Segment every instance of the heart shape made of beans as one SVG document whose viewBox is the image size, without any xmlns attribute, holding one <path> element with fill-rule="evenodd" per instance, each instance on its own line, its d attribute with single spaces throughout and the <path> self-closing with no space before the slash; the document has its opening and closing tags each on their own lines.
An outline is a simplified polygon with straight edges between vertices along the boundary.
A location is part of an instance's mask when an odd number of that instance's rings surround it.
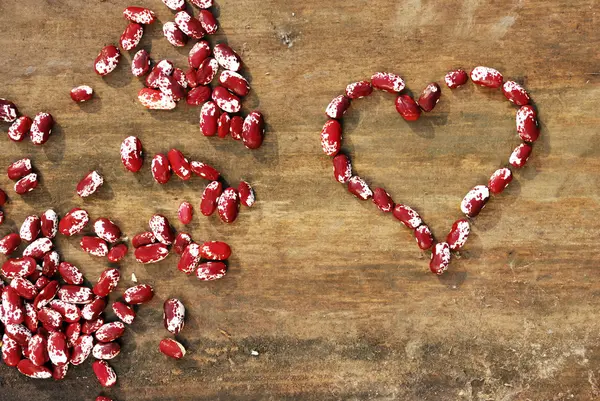
<svg viewBox="0 0 600 401">
<path fill-rule="evenodd" d="M 381 212 L 390 213 L 408 228 L 413 230 L 417 244 L 421 250 L 432 249 L 429 269 L 439 276 L 448 269 L 451 258 L 451 251 L 458 251 L 464 246 L 470 233 L 470 221 L 480 213 L 490 198 L 490 194 L 499 196 L 513 179 L 513 170 L 523 167 L 531 154 L 533 142 L 537 140 L 540 133 L 536 111 L 530 103 L 530 97 L 523 87 L 514 81 L 504 81 L 502 74 L 493 68 L 477 66 L 468 74 L 460 68 L 447 73 L 444 80 L 448 88 L 454 89 L 467 83 L 469 76 L 476 85 L 492 89 L 502 88 L 503 94 L 510 102 L 519 107 L 516 113 L 516 129 L 522 143 L 516 147 L 510 156 L 507 165 L 495 171 L 486 185 L 477 185 L 469 191 L 462 201 L 460 207 L 466 218 L 457 220 L 452 226 L 445 241 L 435 241 L 431 231 L 416 210 L 405 204 L 395 203 L 390 195 L 382 188 L 371 189 L 365 180 L 353 172 L 351 163 L 347 155 L 341 152 L 342 142 L 342 126 L 340 122 L 353 100 L 369 96 L 376 89 L 398 95 L 395 102 L 397 112 L 408 122 L 418 120 L 423 112 L 431 112 L 441 97 L 441 87 L 435 82 L 428 84 L 416 101 L 408 94 L 401 93 L 405 88 L 405 81 L 396 74 L 385 72 L 375 73 L 370 80 L 351 83 L 346 88 L 345 94 L 335 97 L 326 108 L 326 115 L 330 118 L 325 124 L 321 132 L 321 143 L 324 153 L 333 158 L 334 177 L 338 182 L 347 185 L 349 192 L 361 200 L 371 199 Z"/>
</svg>

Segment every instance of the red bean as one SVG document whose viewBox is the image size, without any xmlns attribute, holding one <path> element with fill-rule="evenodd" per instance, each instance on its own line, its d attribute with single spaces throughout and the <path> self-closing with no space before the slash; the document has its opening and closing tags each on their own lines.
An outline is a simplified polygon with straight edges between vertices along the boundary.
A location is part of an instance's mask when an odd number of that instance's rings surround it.
<svg viewBox="0 0 600 401">
<path fill-rule="evenodd" d="M 158 90 L 149 88 L 142 88 L 138 93 L 138 99 L 143 106 L 149 109 L 154 110 L 170 110 L 175 108 L 176 106 L 175 100 L 172 97 L 165 94 Z"/>
<path fill-rule="evenodd" d="M 334 174 L 335 180 L 345 185 L 349 181 L 352 176 L 352 168 L 351 163 L 348 157 L 344 154 L 340 153 L 333 158 Z"/>
<path fill-rule="evenodd" d="M 156 19 L 154 12 L 146 8 L 132 6 L 126 8 L 123 13 L 124 16 L 127 20 L 141 24 L 152 24 Z"/>
<path fill-rule="evenodd" d="M 239 98 L 235 95 L 228 91 L 224 86 L 218 86 L 213 89 L 212 94 L 212 98 L 219 108 L 225 112 L 230 113 L 236 113 L 240 111 L 241 107 L 241 102 Z"/>
<path fill-rule="evenodd" d="M 414 233 L 417 244 L 421 250 L 425 250 L 430 249 L 433 244 L 433 237 L 431 232 L 428 226 L 423 224 L 415 229 Z"/>
<path fill-rule="evenodd" d="M 174 22 L 170 21 L 163 24 L 163 34 L 167 40 L 172 46 L 177 47 L 184 47 L 187 42 L 187 37 L 178 27 Z"/>
<path fill-rule="evenodd" d="M 199 12 L 198 18 L 204 30 L 205 30 L 207 34 L 211 35 L 216 33 L 218 29 L 218 24 L 217 20 L 211 11 L 204 9 Z"/>
<path fill-rule="evenodd" d="M 511 102 L 519 106 L 523 106 L 529 104 L 530 98 L 528 94 L 522 86 L 517 83 L 513 81 L 507 81 L 503 84 L 503 88 L 502 88 L 504 96 Z"/>
<path fill-rule="evenodd" d="M 137 23 L 131 22 L 125 29 L 123 33 L 120 38 L 120 47 L 127 51 L 133 50 L 136 46 L 137 47 L 141 40 L 144 32 L 143 26 Z"/>
<path fill-rule="evenodd" d="M 70 92 L 70 95 L 73 101 L 78 103 L 83 102 L 90 100 L 93 96 L 93 89 L 89 86 L 85 85 L 81 85 L 72 89 Z"/>
<path fill-rule="evenodd" d="M 241 75 L 235 72 L 226 70 L 220 74 L 219 81 L 220 84 L 231 91 L 235 94 L 242 97 L 248 95 L 250 88 L 250 86 L 247 80 Z"/>
<path fill-rule="evenodd" d="M 179 207 L 178 212 L 178 216 L 181 223 L 186 225 L 191 223 L 193 216 L 193 206 L 188 202 L 182 202 Z"/>
<path fill-rule="evenodd" d="M 196 19 L 187 12 L 185 11 L 179 11 L 175 16 L 175 22 L 181 31 L 188 36 L 193 39 L 202 39 L 206 33 L 202 26 L 201 22 L 197 19 Z"/>
<path fill-rule="evenodd" d="M 14 122 L 17 118 L 18 112 L 17 108 L 14 103 L 5 99 L 0 98 L 0 121 L 9 122 Z"/>
<path fill-rule="evenodd" d="M 188 60 L 188 64 L 194 69 L 198 69 L 203 61 L 208 58 L 212 51 L 208 42 L 206 41 L 199 41 L 191 48 L 189 53 Z"/>
<path fill-rule="evenodd" d="M 531 143 L 536 141 L 540 134 L 537 118 L 537 115 L 534 108 L 529 105 L 524 105 L 526 106 L 521 106 L 516 115 L 516 122 L 517 132 L 523 141 Z"/>
<path fill-rule="evenodd" d="M 486 186 L 482 185 L 478 185 L 473 188 L 465 197 L 461 203 L 461 211 L 469 217 L 474 217 L 478 215 L 480 211 L 484 208 L 488 200 L 490 195 L 489 190 Z"/>
<path fill-rule="evenodd" d="M 351 100 L 344 95 L 339 95 L 330 102 L 326 109 L 326 115 L 333 119 L 341 119 L 351 104 Z"/>
<path fill-rule="evenodd" d="M 450 249 L 455 251 L 461 249 L 467 241 L 470 231 L 470 222 L 466 219 L 461 219 L 454 222 L 448 235 L 447 236 L 446 241 L 449 245 Z"/>
<path fill-rule="evenodd" d="M 370 82 L 366 81 L 360 81 L 349 84 L 346 88 L 346 96 L 351 99 L 356 99 L 368 96 L 373 92 L 373 88 Z"/>
<path fill-rule="evenodd" d="M 514 149 L 509 159 L 509 163 L 516 168 L 520 168 L 524 166 L 528 160 L 531 154 L 532 150 L 532 146 L 526 143 L 522 143 Z"/>
<path fill-rule="evenodd" d="M 94 63 L 94 69 L 97 74 L 101 76 L 105 76 L 109 74 L 115 70 L 119 63 L 121 55 L 118 49 L 113 45 L 107 45 L 101 50 Z"/>
<path fill-rule="evenodd" d="M 161 154 L 156 154 L 151 163 L 151 169 L 152 175 L 155 181 L 160 184 L 166 184 L 170 179 L 172 174 L 172 170 L 168 159 L 165 155 Z"/>
<path fill-rule="evenodd" d="M 432 111 L 435 106 L 439 101 L 441 94 L 441 89 L 438 84 L 434 82 L 429 84 L 423 91 L 420 96 L 418 100 L 419 105 L 423 111 L 428 112 Z"/>
<path fill-rule="evenodd" d="M 76 189 L 77 193 L 80 197 L 87 197 L 95 193 L 104 182 L 103 177 L 96 171 L 92 171 L 85 176 L 78 184 Z"/>
<path fill-rule="evenodd" d="M 150 58 L 148 52 L 144 49 L 140 49 L 134 56 L 132 60 L 131 70 L 133 75 L 137 77 L 143 76 L 147 74 L 150 68 Z"/>
<path fill-rule="evenodd" d="M 414 121 L 418 120 L 421 114 L 421 110 L 418 105 L 410 95 L 399 95 L 396 99 L 396 109 L 401 116 L 407 121 Z"/>
<path fill-rule="evenodd" d="M 208 101 L 202 106 L 200 114 L 200 125 L 201 131 L 204 136 L 213 136 L 217 134 L 218 130 L 218 120 L 220 116 L 220 112 L 219 109 L 215 103 L 211 101 Z"/>
<path fill-rule="evenodd" d="M 366 200 L 372 198 L 373 194 L 367 183 L 361 178 L 357 176 L 352 176 L 348 182 L 348 189 L 353 195 L 362 200 Z"/>
<path fill-rule="evenodd" d="M 261 113 L 257 111 L 253 111 L 245 118 L 243 126 L 242 135 L 242 139 L 245 146 L 249 149 L 255 149 L 259 148 L 262 144 L 264 137 L 264 119 Z"/>
<path fill-rule="evenodd" d="M 394 207 L 393 216 L 404 224 L 407 228 L 414 229 L 418 227 L 422 224 L 422 220 L 419 214 L 415 210 L 410 207 L 406 205 L 399 204 Z"/>
<path fill-rule="evenodd" d="M 386 91 L 392 93 L 397 93 L 401 91 L 405 88 L 405 83 L 401 77 L 397 75 L 392 73 L 382 72 L 376 72 L 371 78 L 371 83 L 374 88 Z"/>
<path fill-rule="evenodd" d="M 472 81 L 476 84 L 480 86 L 491 88 L 497 88 L 501 87 L 503 82 L 503 78 L 502 74 L 498 71 L 492 68 L 481 66 L 479 66 L 474 68 L 471 72 L 470 76 Z"/>
<path fill-rule="evenodd" d="M 240 70 L 241 66 L 241 59 L 233 49 L 224 43 L 221 43 L 216 45 L 213 49 L 214 56 L 218 63 L 220 65 L 226 70 L 228 70 L 236 72 Z"/>
<path fill-rule="evenodd" d="M 390 195 L 382 188 L 375 188 L 373 191 L 373 201 L 378 208 L 380 210 L 384 212 L 391 212 L 394 206 L 394 203 Z"/>
<path fill-rule="evenodd" d="M 507 168 L 502 168 L 495 171 L 490 178 L 488 183 L 488 187 L 491 193 L 496 194 L 500 194 L 509 184 L 513 178 L 511 170 Z"/>
<path fill-rule="evenodd" d="M 449 89 L 454 89 L 465 84 L 468 80 L 468 75 L 463 69 L 459 69 L 448 72 L 445 77 L 445 82 Z"/>
<path fill-rule="evenodd" d="M 186 351 L 182 344 L 170 338 L 166 338 L 160 341 L 159 348 L 160 352 L 169 357 L 176 359 L 182 359 L 185 355 Z"/>
<path fill-rule="evenodd" d="M 430 269 L 434 274 L 440 275 L 444 273 L 448 268 L 450 260 L 450 249 L 448 243 L 439 243 L 434 246 L 431 258 L 430 265 Z"/>
<path fill-rule="evenodd" d="M 228 223 L 233 223 L 236 219 L 238 215 L 240 204 L 238 192 L 233 188 L 230 187 L 225 189 L 219 198 L 217 202 L 217 210 L 220 218 L 223 222 Z"/>
<path fill-rule="evenodd" d="M 52 132 L 52 128 L 54 124 L 54 119 L 49 113 L 41 112 L 36 114 L 33 121 L 30 131 L 30 139 L 34 145 L 42 145 L 47 142 Z"/>
<path fill-rule="evenodd" d="M 21 116 L 14 121 L 10 127 L 8 131 L 8 137 L 13 141 L 18 142 L 22 141 L 29 132 L 32 125 L 34 121 L 29 117 L 25 116 Z"/>
</svg>

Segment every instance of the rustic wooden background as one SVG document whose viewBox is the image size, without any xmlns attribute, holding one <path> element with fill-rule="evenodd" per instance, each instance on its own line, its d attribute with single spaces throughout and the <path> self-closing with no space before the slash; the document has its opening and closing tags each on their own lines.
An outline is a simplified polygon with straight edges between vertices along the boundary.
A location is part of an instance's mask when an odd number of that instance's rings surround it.
<svg viewBox="0 0 600 401">
<path fill-rule="evenodd" d="M 196 239 L 227 240 L 234 250 L 229 274 L 219 282 L 203 283 L 177 272 L 173 255 L 158 265 L 140 266 L 128 255 L 118 292 L 131 285 L 131 274 L 156 287 L 156 299 L 139 309 L 139 317 L 123 338 L 123 353 L 111 362 L 119 376 L 118 386 L 104 393 L 118 400 L 584 400 L 600 398 L 600 263 L 600 143 L 598 106 L 600 99 L 599 2 L 595 0 L 405 0 L 340 1 L 220 0 L 217 7 L 221 29 L 212 41 L 226 40 L 242 54 L 254 90 L 244 106 L 263 110 L 269 127 L 263 148 L 252 153 L 235 141 L 201 137 L 197 124 L 199 109 L 181 106 L 173 112 L 148 112 L 137 103 L 136 94 L 142 84 L 129 73 L 129 54 L 114 73 L 102 80 L 92 72 L 92 62 L 102 45 L 117 41 L 126 24 L 120 13 L 129 1 L 23 0 L 0 2 L 0 96 L 14 100 L 25 115 L 48 110 L 59 122 L 50 141 L 43 148 L 0 138 L 1 166 L 28 155 L 42 176 L 42 187 L 24 198 L 12 196 L 0 235 L 16 229 L 27 215 L 53 206 L 61 215 L 74 206 L 84 206 L 93 217 L 110 216 L 130 236 L 145 229 L 149 215 L 160 211 L 176 222 L 176 208 L 185 199 L 197 205 L 205 182 L 199 179 L 160 186 L 152 181 L 148 161 L 139 175 L 125 172 L 119 160 L 119 144 L 128 135 L 140 136 L 147 156 L 177 147 L 192 158 L 214 164 L 231 184 L 247 178 L 257 190 L 257 207 L 243 210 L 233 226 L 199 215 L 188 229 Z M 438 279 L 428 273 L 427 254 L 420 253 L 408 231 L 369 202 L 358 202 L 333 180 L 330 161 L 320 150 L 319 132 L 324 121 L 323 107 L 351 81 L 366 79 L 378 69 L 400 73 L 415 93 L 433 80 L 440 82 L 450 68 L 489 65 L 524 84 L 538 106 L 543 132 L 528 166 L 516 174 L 516 181 L 477 218 L 467 246 L 446 275 Z M 384 185 L 396 200 L 415 206 L 441 239 L 460 214 L 458 204 L 466 192 L 504 164 L 517 141 L 514 128 L 514 108 L 497 92 L 468 87 L 451 92 L 446 89 L 436 110 L 408 125 L 395 113 L 392 96 L 380 94 L 354 104 L 345 121 L 345 147 L 352 155 L 356 171 L 374 185 Z M 21 376 L 16 370 L 0 366 L 1 400 L 91 400 L 102 391 L 88 364 L 72 369 L 64 382 L 37 381 Z M 168 334 L 161 324 L 162 302 L 168 297 L 181 297 L 189 312 L 182 338 L 190 353 L 181 361 L 168 360 L 157 351 L 157 343 Z M 142 45 L 155 59 L 168 58 L 184 67 L 188 48 L 175 50 L 163 39 L 159 23 L 147 28 Z M 107 263 L 80 252 L 76 239 L 59 239 L 60 252 L 94 281 Z M 78 180 L 92 168 L 103 172 L 107 182 L 98 194 L 83 202 L 73 191 Z M 95 100 L 80 106 L 70 101 L 68 90 L 83 83 L 95 87 Z M 163 22 L 173 17 L 159 0 L 137 1 L 155 10 Z M 2 174 L 0 184 L 12 195 L 11 182 Z"/>
</svg>

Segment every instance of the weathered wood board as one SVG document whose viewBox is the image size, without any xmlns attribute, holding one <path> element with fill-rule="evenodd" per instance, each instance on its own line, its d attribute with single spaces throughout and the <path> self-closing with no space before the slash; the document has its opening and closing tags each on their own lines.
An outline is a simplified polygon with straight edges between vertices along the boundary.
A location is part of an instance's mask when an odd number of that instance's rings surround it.
<svg viewBox="0 0 600 401">
<path fill-rule="evenodd" d="M 221 29 L 212 41 L 226 40 L 242 54 L 253 90 L 245 109 L 261 108 L 269 127 L 263 148 L 252 153 L 235 141 L 203 137 L 197 128 L 198 109 L 180 105 L 174 112 L 148 112 L 135 99 L 142 84 L 130 74 L 127 54 L 117 71 L 103 80 L 92 73 L 92 62 L 102 45 L 117 41 L 126 24 L 120 13 L 128 1 L 22 0 L 0 2 L 0 97 L 12 99 L 26 115 L 44 110 L 54 114 L 59 126 L 43 148 L 0 138 L 0 167 L 28 155 L 42 176 L 42 187 L 22 199 L 14 194 L 7 176 L 0 175 L 0 187 L 13 194 L 0 235 L 16 229 L 26 216 L 53 207 L 62 214 L 75 206 L 84 206 L 93 217 L 111 216 L 129 236 L 145 229 L 150 214 L 161 211 L 175 222 L 177 206 L 185 199 L 197 205 L 205 182 L 199 179 L 160 186 L 152 181 L 148 160 L 139 175 L 125 172 L 119 160 L 119 144 L 128 135 L 141 138 L 147 156 L 176 147 L 191 157 L 215 165 L 232 185 L 246 178 L 257 190 L 258 203 L 231 226 L 199 215 L 187 229 L 197 239 L 227 240 L 235 250 L 227 277 L 217 282 L 203 283 L 177 272 L 175 256 L 155 265 L 139 266 L 130 254 L 123 264 L 119 293 L 131 283 L 131 274 L 156 287 L 156 299 L 139 310 L 138 318 L 125 335 L 122 355 L 111 362 L 119 376 L 118 386 L 105 393 L 117 400 L 588 400 L 600 397 L 600 265 L 600 113 L 599 3 L 595 0 L 503 1 L 462 0 L 284 1 L 268 0 L 218 1 Z M 418 250 L 409 231 L 368 202 L 360 203 L 332 178 L 330 160 L 320 150 L 319 136 L 326 104 L 352 81 L 366 79 L 378 69 L 400 73 L 414 93 L 455 67 L 469 68 L 480 64 L 492 66 L 527 86 L 538 108 L 543 131 L 530 161 L 503 195 L 493 199 L 474 223 L 472 237 L 448 274 L 438 279 L 428 273 L 427 255 Z M 416 206 L 440 239 L 460 213 L 458 206 L 465 193 L 506 162 L 515 144 L 514 110 L 499 93 L 467 86 L 455 91 L 444 90 L 439 106 L 416 123 L 406 124 L 394 110 L 393 96 L 380 94 L 354 103 L 345 120 L 345 149 L 350 152 L 356 171 L 373 185 L 384 186 L 397 201 Z M 23 378 L 17 371 L 0 365 L 0 400 L 91 400 L 102 391 L 88 364 L 72 369 L 63 383 Z M 183 361 L 165 360 L 156 345 L 167 333 L 161 325 L 162 303 L 169 296 L 183 299 L 189 316 L 181 338 L 190 351 Z M 176 51 L 162 37 L 160 23 L 148 27 L 142 43 L 155 59 L 168 58 L 184 67 L 189 46 Z M 107 264 L 79 251 L 76 239 L 59 239 L 60 252 L 93 281 Z M 107 183 L 97 195 L 83 202 L 73 191 L 78 180 L 92 168 L 103 172 Z M 97 95 L 89 104 L 77 105 L 68 98 L 69 89 L 78 84 L 93 85 Z M 159 0 L 144 0 L 136 3 L 155 9 L 162 22 L 173 17 Z"/>
</svg>

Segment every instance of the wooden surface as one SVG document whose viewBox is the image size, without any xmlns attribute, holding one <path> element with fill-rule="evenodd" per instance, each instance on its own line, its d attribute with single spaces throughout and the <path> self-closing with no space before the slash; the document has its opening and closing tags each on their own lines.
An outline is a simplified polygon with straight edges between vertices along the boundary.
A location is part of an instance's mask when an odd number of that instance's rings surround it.
<svg viewBox="0 0 600 401">
<path fill-rule="evenodd" d="M 233 141 L 201 137 L 197 126 L 198 109 L 180 105 L 175 112 L 146 112 L 135 99 L 141 83 L 130 75 L 127 55 L 116 72 L 102 80 L 92 72 L 92 61 L 103 44 L 117 41 L 125 25 L 120 13 L 129 1 L 20 0 L 0 2 L 1 96 L 14 100 L 25 115 L 48 110 L 59 124 L 49 142 L 41 148 L 0 138 L 0 166 L 29 155 L 42 176 L 42 187 L 24 198 L 13 195 L 0 235 L 15 229 L 27 215 L 53 206 L 61 215 L 74 206 L 84 206 L 94 217 L 111 216 L 129 236 L 145 229 L 150 215 L 161 211 L 182 229 L 174 216 L 181 200 L 197 203 L 205 183 L 199 179 L 160 186 L 152 181 L 147 158 L 143 171 L 136 175 L 123 171 L 118 152 L 121 141 L 131 134 L 141 138 L 147 156 L 177 147 L 192 158 L 214 164 L 232 185 L 246 178 L 257 190 L 258 203 L 231 226 L 199 215 L 188 229 L 195 238 L 229 241 L 234 251 L 227 277 L 217 282 L 203 283 L 177 272 L 174 255 L 157 265 L 141 266 L 128 255 L 118 293 L 131 284 L 131 273 L 157 289 L 153 302 L 139 309 L 138 318 L 123 338 L 123 353 L 111 362 L 119 376 L 118 386 L 106 392 L 117 400 L 584 400 L 600 397 L 600 301 L 599 256 L 600 214 L 599 3 L 594 0 L 499 1 L 465 0 L 282 1 L 272 0 L 219 1 L 221 30 L 212 40 L 226 40 L 242 54 L 253 87 L 246 109 L 261 108 L 269 129 L 262 149 L 252 152 Z M 414 93 L 455 67 L 469 68 L 480 64 L 492 66 L 525 85 L 538 107 L 543 132 L 530 161 L 503 195 L 493 199 L 475 223 L 466 249 L 440 280 L 428 273 L 427 255 L 418 250 L 410 233 L 391 217 L 378 212 L 371 202 L 359 202 L 332 178 L 330 159 L 322 154 L 319 139 L 326 104 L 350 83 L 383 69 L 401 74 Z M 393 96 L 380 94 L 355 103 L 345 119 L 345 149 L 351 153 L 356 171 L 374 186 L 384 186 L 396 200 L 416 207 L 440 239 L 460 213 L 458 206 L 465 193 L 506 162 L 515 144 L 514 110 L 499 93 L 470 86 L 451 92 L 444 87 L 440 105 L 416 123 L 406 124 L 394 111 Z M 91 400 L 102 391 L 87 363 L 71 370 L 63 383 L 23 378 L 16 370 L 0 366 L 1 400 Z M 186 326 L 180 337 L 190 351 L 183 361 L 165 360 L 156 346 L 167 333 L 161 323 L 162 302 L 169 297 L 181 298 L 189 310 Z M 59 239 L 60 252 L 94 281 L 107 264 L 80 252 L 77 239 Z M 159 23 L 148 28 L 142 44 L 157 59 L 168 57 L 183 67 L 189 47 L 176 51 L 162 37 Z M 107 182 L 98 194 L 83 202 L 73 191 L 78 180 L 92 168 L 101 171 Z M 68 90 L 83 83 L 95 87 L 95 100 L 80 106 L 70 101 Z M 155 9 L 163 22 L 172 16 L 159 0 L 136 2 Z M 1 174 L 0 187 L 10 190 L 11 182 Z"/>
</svg>

